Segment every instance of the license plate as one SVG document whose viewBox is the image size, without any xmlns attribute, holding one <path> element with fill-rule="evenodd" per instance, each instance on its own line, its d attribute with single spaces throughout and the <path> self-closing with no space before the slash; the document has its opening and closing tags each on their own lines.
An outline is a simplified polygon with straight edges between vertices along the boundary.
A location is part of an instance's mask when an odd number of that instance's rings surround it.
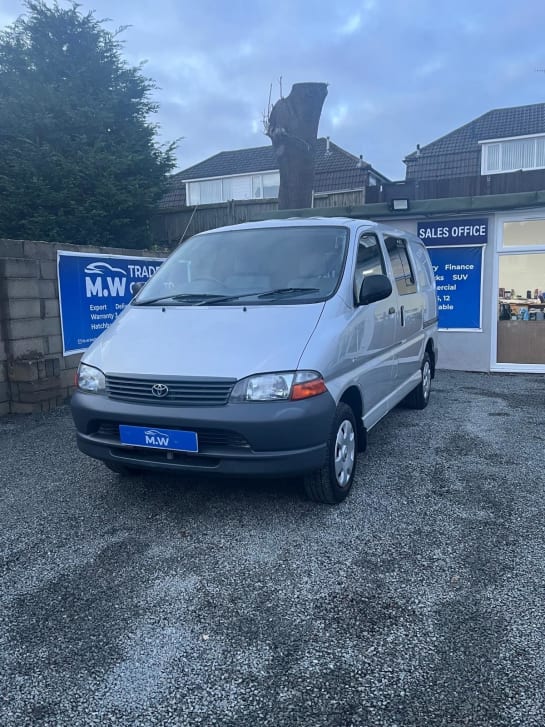
<svg viewBox="0 0 545 727">
<path fill-rule="evenodd" d="M 198 452 L 198 440 L 196 432 L 149 427 L 144 427 L 125 425 L 119 425 L 121 443 L 127 445 L 159 449 L 172 451 L 193 452 Z"/>
</svg>

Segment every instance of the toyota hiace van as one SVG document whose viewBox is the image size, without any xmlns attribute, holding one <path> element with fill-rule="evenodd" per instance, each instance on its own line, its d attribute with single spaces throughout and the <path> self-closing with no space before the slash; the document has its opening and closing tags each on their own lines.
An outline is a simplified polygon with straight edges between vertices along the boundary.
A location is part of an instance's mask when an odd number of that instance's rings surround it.
<svg viewBox="0 0 545 727">
<path fill-rule="evenodd" d="M 336 504 L 345 498 L 353 483 L 359 453 L 366 447 L 367 432 L 401 401 L 420 410 L 427 406 L 437 361 L 437 311 L 434 275 L 426 248 L 415 235 L 369 221 L 340 218 L 298 218 L 241 224 L 201 233 L 185 241 L 169 257 L 118 318 L 82 355 L 72 407 L 79 449 L 124 476 L 142 469 L 240 476 L 303 476 L 308 496 L 317 501 Z"/>
</svg>

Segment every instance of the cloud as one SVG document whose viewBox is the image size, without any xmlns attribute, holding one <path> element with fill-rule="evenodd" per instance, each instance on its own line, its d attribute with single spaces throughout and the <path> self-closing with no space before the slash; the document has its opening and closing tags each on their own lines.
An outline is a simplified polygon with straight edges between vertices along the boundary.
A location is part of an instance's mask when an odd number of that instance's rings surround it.
<svg viewBox="0 0 545 727">
<path fill-rule="evenodd" d="M 329 116 L 331 123 L 334 128 L 343 125 L 347 118 L 348 114 L 348 106 L 345 104 L 340 104 L 334 108 L 330 111 Z"/>
<path fill-rule="evenodd" d="M 346 22 L 339 28 L 339 32 L 344 35 L 348 35 L 352 34 L 357 31 L 361 27 L 362 21 L 360 13 L 355 13 L 354 15 L 350 16 Z"/>
<path fill-rule="evenodd" d="M 324 81 L 330 83 L 318 132 L 355 154 L 361 153 L 381 172 L 397 179 L 404 175 L 403 157 L 419 143 L 424 144 L 495 107 L 541 102 L 544 96 L 545 78 L 533 70 L 545 66 L 541 27 L 545 24 L 545 5 L 523 0 L 498 12 L 497 0 L 460 0 L 455 4 L 444 3 L 439 14 L 435 0 L 388 0 L 337 0 L 334 5 L 318 5 L 312 0 L 278 0 L 273 4 L 265 0 L 230 0 L 229 5 L 213 0 L 115 0 L 80 0 L 84 11 L 95 8 L 97 17 L 112 17 L 109 29 L 129 23 L 123 52 L 132 65 L 148 58 L 144 71 L 160 86 L 153 95 L 160 107 L 155 119 L 161 126 L 161 139 L 165 141 L 183 136 L 178 153 L 179 168 L 187 167 L 221 150 L 270 144 L 262 130 L 261 117 L 268 104 L 271 83 L 273 104 L 279 96 L 279 77 L 286 96 L 295 81 Z M 12 22 L 23 10 L 22 0 L 1 0 L 0 23 Z"/>
<path fill-rule="evenodd" d="M 418 77 L 425 78 L 430 76 L 436 73 L 442 69 L 444 65 L 444 61 L 439 58 L 434 58 L 436 59 L 431 59 L 415 69 L 415 75 Z"/>
</svg>

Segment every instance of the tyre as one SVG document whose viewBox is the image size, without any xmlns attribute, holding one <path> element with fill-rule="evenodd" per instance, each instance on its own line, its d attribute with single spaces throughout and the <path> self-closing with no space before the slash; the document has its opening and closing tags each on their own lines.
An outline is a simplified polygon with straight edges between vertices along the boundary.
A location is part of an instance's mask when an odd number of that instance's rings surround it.
<svg viewBox="0 0 545 727">
<path fill-rule="evenodd" d="M 421 367 L 421 381 L 413 391 L 406 397 L 405 402 L 406 406 L 414 409 L 423 410 L 428 404 L 431 391 L 431 380 L 432 376 L 431 365 L 431 360 L 429 355 L 426 351 Z"/>
<path fill-rule="evenodd" d="M 345 402 L 338 405 L 327 446 L 327 458 L 323 467 L 319 470 L 307 474 L 304 479 L 305 492 L 310 499 L 317 502 L 329 504 L 338 504 L 346 498 L 352 486 L 355 474 L 357 461 L 357 430 L 355 417 L 352 409 Z"/>
<path fill-rule="evenodd" d="M 111 471 L 120 476 L 125 477 L 129 477 L 138 475 L 142 472 L 138 468 L 130 467 L 112 462 L 108 461 L 103 461 L 103 464 Z"/>
</svg>

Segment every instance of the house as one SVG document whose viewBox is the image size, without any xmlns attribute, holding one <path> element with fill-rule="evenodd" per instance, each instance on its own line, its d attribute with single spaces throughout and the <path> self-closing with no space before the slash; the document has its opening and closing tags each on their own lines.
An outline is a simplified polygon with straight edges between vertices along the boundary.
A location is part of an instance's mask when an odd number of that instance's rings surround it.
<svg viewBox="0 0 545 727">
<path fill-rule="evenodd" d="M 531 105 L 494 109 L 424 146 L 419 147 L 405 158 L 406 174 L 404 190 L 411 199 L 423 199 L 447 197 L 474 196 L 531 191 L 545 189 L 545 103 Z M 397 185 L 396 194 L 402 193 L 402 187 Z"/>
<path fill-rule="evenodd" d="M 365 203 L 328 209 L 328 216 L 342 216 L 386 222 L 399 230 L 417 234 L 428 249 L 433 266 L 437 289 L 439 334 L 439 367 L 484 372 L 503 371 L 545 374 L 545 103 L 526 106 L 493 110 L 408 155 L 406 159 L 406 179 L 399 182 L 378 181 L 365 187 Z M 315 200 L 331 185 L 321 187 L 317 174 Z M 297 211 L 298 216 L 316 216 L 315 208 Z M 286 215 L 271 208 L 270 217 Z"/>
<path fill-rule="evenodd" d="M 218 226 L 246 221 L 252 214 L 276 210 L 280 178 L 277 161 L 272 145 L 221 152 L 172 176 L 166 193 L 160 202 L 158 212 L 153 224 L 155 242 L 170 244 L 191 234 Z M 367 187 L 376 187 L 390 180 L 360 157 L 351 154 L 326 138 L 321 138 L 317 140 L 313 200 L 313 207 L 364 205 Z"/>
</svg>

